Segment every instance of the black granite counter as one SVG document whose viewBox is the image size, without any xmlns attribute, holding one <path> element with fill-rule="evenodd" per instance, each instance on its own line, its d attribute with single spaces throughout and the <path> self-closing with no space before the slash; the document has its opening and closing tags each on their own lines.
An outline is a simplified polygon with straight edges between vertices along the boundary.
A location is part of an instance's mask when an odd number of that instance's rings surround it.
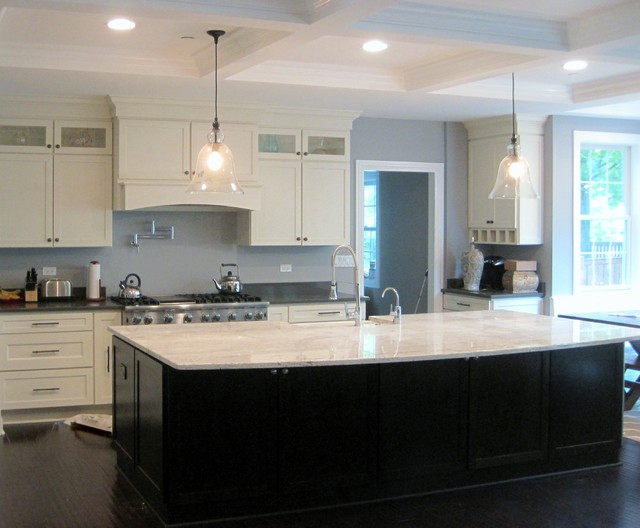
<svg viewBox="0 0 640 528">
<path fill-rule="evenodd" d="M 503 290 L 496 290 L 484 289 L 477 291 L 471 291 L 460 288 L 443 288 L 441 291 L 446 294 L 446 293 L 463 295 L 492 299 L 497 298 L 520 297 L 544 297 L 544 293 L 542 291 L 526 292 L 511 292 Z"/>
<path fill-rule="evenodd" d="M 49 301 L 31 302 L 27 303 L 23 301 L 12 302 L 0 302 L 0 315 L 5 313 L 20 312 L 53 311 L 87 311 L 110 310 L 121 310 L 123 306 L 108 299 L 98 302 L 79 299 L 60 301 Z"/>
</svg>

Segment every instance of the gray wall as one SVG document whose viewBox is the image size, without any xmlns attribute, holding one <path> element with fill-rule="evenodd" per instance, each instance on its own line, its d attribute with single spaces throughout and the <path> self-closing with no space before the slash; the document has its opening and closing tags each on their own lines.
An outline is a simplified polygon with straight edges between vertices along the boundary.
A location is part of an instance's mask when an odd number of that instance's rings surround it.
<svg viewBox="0 0 640 528">
<path fill-rule="evenodd" d="M 330 257 L 334 247 L 243 247 L 236 244 L 236 213 L 180 212 L 145 212 L 114 212 L 113 248 L 90 248 L 0 249 L 0 287 L 23 287 L 26 270 L 34 267 L 39 270 L 44 266 L 57 266 L 59 275 L 70 278 L 76 286 L 86 286 L 86 271 L 90 260 L 100 260 L 103 282 L 108 294 L 116 294 L 119 281 L 133 271 L 141 276 L 143 293 L 164 294 L 194 291 L 212 291 L 211 277 L 220 278 L 219 266 L 222 261 L 239 263 L 241 280 L 245 283 L 258 282 L 330 281 Z M 450 250 L 449 240 L 466 239 L 466 133 L 462 125 L 437 122 L 360 118 L 354 122 L 351 140 L 351 160 L 362 160 L 438 162 L 446 164 L 447 210 L 447 249 L 445 257 L 445 268 L 449 276 L 454 272 L 464 245 Z M 177 240 L 141 240 L 140 254 L 128 245 L 134 232 L 147 233 L 151 219 L 159 226 L 175 225 Z M 279 264 L 292 264 L 292 273 L 279 273 Z M 352 204 L 355 196 L 354 169 L 352 169 Z M 448 209 L 453 201 L 452 212 Z"/>
</svg>

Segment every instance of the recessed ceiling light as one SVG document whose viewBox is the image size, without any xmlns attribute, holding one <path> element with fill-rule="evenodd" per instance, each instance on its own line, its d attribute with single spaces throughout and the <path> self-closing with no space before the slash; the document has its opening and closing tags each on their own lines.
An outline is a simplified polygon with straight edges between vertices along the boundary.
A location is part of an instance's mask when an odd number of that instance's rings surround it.
<svg viewBox="0 0 640 528">
<path fill-rule="evenodd" d="M 365 51 L 372 52 L 379 52 L 385 50 L 389 46 L 385 42 L 378 40 L 371 40 L 364 43 L 362 47 Z"/>
<path fill-rule="evenodd" d="M 110 29 L 117 30 L 132 30 L 135 26 L 135 22 L 125 18 L 116 18 L 109 21 L 107 25 Z"/>
<path fill-rule="evenodd" d="M 573 60 L 566 62 L 563 66 L 564 69 L 568 71 L 580 71 L 586 68 L 588 64 L 586 61 L 582 60 Z"/>
</svg>

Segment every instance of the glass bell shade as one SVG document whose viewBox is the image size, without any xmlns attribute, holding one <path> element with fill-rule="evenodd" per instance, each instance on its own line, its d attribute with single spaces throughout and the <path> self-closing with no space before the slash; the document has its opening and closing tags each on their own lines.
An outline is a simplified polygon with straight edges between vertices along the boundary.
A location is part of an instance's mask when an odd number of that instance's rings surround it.
<svg viewBox="0 0 640 528">
<path fill-rule="evenodd" d="M 511 143 L 507 149 L 507 154 L 500 163 L 495 184 L 489 195 L 489 199 L 539 198 L 539 197 L 531 181 L 529 166 L 527 161 L 519 155 L 519 145 L 516 143 Z"/>
<path fill-rule="evenodd" d="M 209 142 L 203 146 L 198 155 L 195 172 L 186 190 L 189 194 L 206 192 L 219 193 L 234 193 L 243 194 L 244 192 L 236 179 L 233 155 L 229 147 L 222 142 L 222 132 L 213 130 L 209 135 Z"/>
</svg>

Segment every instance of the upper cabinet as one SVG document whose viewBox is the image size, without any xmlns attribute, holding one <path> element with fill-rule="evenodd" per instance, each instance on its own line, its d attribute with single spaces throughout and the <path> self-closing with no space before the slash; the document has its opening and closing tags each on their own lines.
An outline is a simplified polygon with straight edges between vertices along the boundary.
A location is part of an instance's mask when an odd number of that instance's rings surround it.
<svg viewBox="0 0 640 528">
<path fill-rule="evenodd" d="M 260 129 L 258 144 L 260 159 L 298 159 L 322 161 L 349 161 L 349 141 L 350 135 L 348 131 L 342 131 L 279 129 L 265 129 Z"/>
<path fill-rule="evenodd" d="M 517 116 L 517 124 L 521 148 L 520 153 L 529 163 L 532 183 L 540 198 L 500 199 L 489 199 L 488 196 L 494 186 L 499 165 L 506 154 L 512 132 L 512 123 L 511 116 L 502 116 L 497 118 L 483 119 L 465 123 L 468 133 L 468 219 L 469 237 L 480 243 L 521 245 L 530 244 L 541 244 L 543 240 L 542 220 L 543 200 L 543 130 L 546 117 Z"/>
<path fill-rule="evenodd" d="M 95 121 L 34 120 L 10 119 L 2 119 L 0 123 L 0 152 L 25 153 L 87 154 L 101 154 L 110 155 L 112 151 L 112 131 L 111 122 Z"/>
<path fill-rule="evenodd" d="M 81 247 L 110 246 L 112 242 L 112 169 L 111 146 L 112 130 L 110 121 L 47 121 L 0 119 L 0 247 Z"/>
</svg>

